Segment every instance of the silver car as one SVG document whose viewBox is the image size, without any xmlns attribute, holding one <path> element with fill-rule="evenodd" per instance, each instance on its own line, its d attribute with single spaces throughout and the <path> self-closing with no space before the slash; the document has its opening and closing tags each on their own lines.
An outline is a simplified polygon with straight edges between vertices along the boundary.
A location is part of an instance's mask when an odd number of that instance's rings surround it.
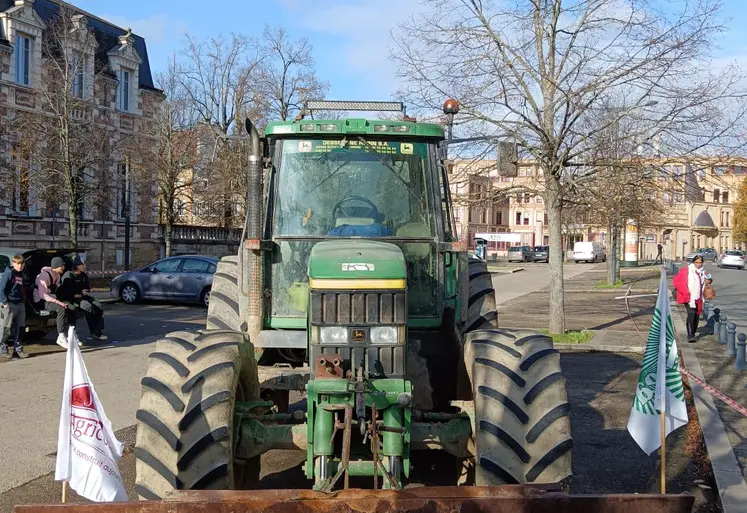
<svg viewBox="0 0 747 513">
<path fill-rule="evenodd" d="M 150 299 L 193 302 L 199 302 L 207 306 L 209 302 L 211 286 L 217 263 L 217 259 L 213 257 L 193 255 L 186 255 L 165 258 L 140 269 L 124 273 L 114 278 L 111 283 L 111 295 L 122 299 L 125 303 L 132 304 L 141 299 Z"/>
<path fill-rule="evenodd" d="M 726 250 L 720 257 L 717 264 L 719 268 L 726 267 L 733 267 L 744 270 L 745 268 L 745 256 L 744 252 L 737 250 Z"/>
</svg>

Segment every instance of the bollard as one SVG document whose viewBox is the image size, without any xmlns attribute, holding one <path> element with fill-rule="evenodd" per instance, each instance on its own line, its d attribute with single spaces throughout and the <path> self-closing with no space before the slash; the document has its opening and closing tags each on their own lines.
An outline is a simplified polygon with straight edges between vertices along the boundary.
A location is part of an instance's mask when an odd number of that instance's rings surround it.
<svg viewBox="0 0 747 513">
<path fill-rule="evenodd" d="M 735 339 L 736 335 L 736 324 L 730 321 L 727 326 L 727 355 L 734 356 L 736 353 Z"/>
<path fill-rule="evenodd" d="M 707 322 L 709 318 L 710 314 L 711 306 L 711 302 L 709 301 L 704 301 L 703 308 L 702 316 L 702 320 L 706 321 Z"/>
<path fill-rule="evenodd" d="M 718 308 L 714 308 L 713 313 L 713 330 L 711 333 L 718 339 L 720 332 L 720 309 Z"/>
<path fill-rule="evenodd" d="M 747 340 L 747 335 L 741 332 L 738 336 L 737 348 L 735 366 L 736 370 L 744 370 L 747 366 L 746 358 Z"/>
<path fill-rule="evenodd" d="M 726 315 L 720 315 L 720 321 L 719 325 L 720 329 L 718 335 L 718 343 L 724 345 L 727 343 L 727 323 L 728 319 Z"/>
</svg>

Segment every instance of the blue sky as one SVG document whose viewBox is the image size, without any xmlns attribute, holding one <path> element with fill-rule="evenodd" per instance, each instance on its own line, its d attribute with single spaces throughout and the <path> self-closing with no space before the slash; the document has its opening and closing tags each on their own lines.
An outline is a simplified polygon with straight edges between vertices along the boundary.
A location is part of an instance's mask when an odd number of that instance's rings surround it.
<svg viewBox="0 0 747 513">
<path fill-rule="evenodd" d="M 146 38 L 151 65 L 154 72 L 163 68 L 168 57 L 181 46 L 186 32 L 200 39 L 233 32 L 259 36 L 265 23 L 284 27 L 292 38 L 308 37 L 313 46 L 318 76 L 330 83 L 329 99 L 389 100 L 396 87 L 395 70 L 387 63 L 389 32 L 397 23 L 420 8 L 419 0 L 216 0 L 211 2 L 192 0 L 129 0 L 125 1 L 99 0 L 69 0 L 80 8 L 123 27 L 131 26 L 134 32 Z"/>
<path fill-rule="evenodd" d="M 181 46 L 186 32 L 201 39 L 233 32 L 260 35 L 265 23 L 284 27 L 293 38 L 307 36 L 313 45 L 318 75 L 330 83 L 329 99 L 389 100 L 397 87 L 394 66 L 388 62 L 389 30 L 422 8 L 419 0 L 215 0 L 211 2 L 192 0 L 71 0 L 74 4 L 91 13 L 124 27 L 131 26 L 134 32 L 146 38 L 153 72 L 163 68 L 168 57 Z M 720 41 L 719 60 L 737 59 L 747 65 L 747 29 L 744 22 L 747 17 L 747 0 L 722 0 L 729 30 Z"/>
</svg>

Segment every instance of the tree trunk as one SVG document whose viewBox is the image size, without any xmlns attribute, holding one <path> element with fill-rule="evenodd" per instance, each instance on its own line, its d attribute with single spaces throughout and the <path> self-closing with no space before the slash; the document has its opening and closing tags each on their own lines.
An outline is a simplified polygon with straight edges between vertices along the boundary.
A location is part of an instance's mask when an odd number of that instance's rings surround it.
<svg viewBox="0 0 747 513">
<path fill-rule="evenodd" d="M 609 250 L 607 256 L 607 281 L 610 285 L 614 284 L 616 280 L 615 273 L 614 243 L 615 242 L 614 237 L 613 231 L 614 227 L 613 223 L 608 223 L 608 234 L 607 241 Z"/>
<path fill-rule="evenodd" d="M 549 171 L 545 171 L 547 187 L 547 203 L 550 253 L 549 262 L 549 278 L 550 284 L 549 307 L 549 330 L 551 334 L 561 334 L 565 332 L 564 285 L 564 266 L 565 256 L 562 245 L 562 199 L 560 193 L 560 185 Z"/>
<path fill-rule="evenodd" d="M 78 248 L 78 222 L 77 201 L 72 199 L 68 203 L 69 231 L 69 237 L 72 248 Z"/>
<path fill-rule="evenodd" d="M 168 208 L 167 207 L 167 215 L 165 225 L 164 235 L 165 247 L 165 257 L 171 257 L 172 245 L 173 221 Z"/>
</svg>

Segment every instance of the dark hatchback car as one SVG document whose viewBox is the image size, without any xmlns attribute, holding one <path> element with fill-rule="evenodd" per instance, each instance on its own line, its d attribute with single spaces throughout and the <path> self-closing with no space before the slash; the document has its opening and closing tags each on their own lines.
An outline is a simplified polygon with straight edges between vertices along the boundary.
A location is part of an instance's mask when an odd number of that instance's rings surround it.
<svg viewBox="0 0 747 513">
<path fill-rule="evenodd" d="M 542 262 L 549 263 L 549 246 L 543 245 L 541 246 L 535 246 L 533 250 L 532 261 L 535 262 Z"/>
</svg>

